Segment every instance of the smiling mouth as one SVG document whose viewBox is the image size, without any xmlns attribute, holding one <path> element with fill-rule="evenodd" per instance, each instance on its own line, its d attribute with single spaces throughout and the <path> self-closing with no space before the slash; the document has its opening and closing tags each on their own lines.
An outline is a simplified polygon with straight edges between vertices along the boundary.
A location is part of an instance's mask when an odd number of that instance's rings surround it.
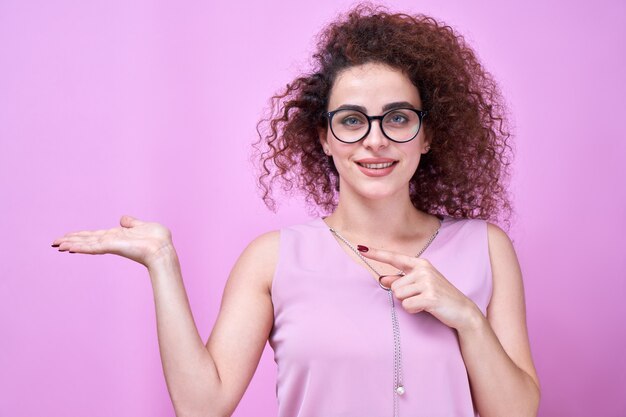
<svg viewBox="0 0 626 417">
<path fill-rule="evenodd" d="M 365 163 L 355 162 L 359 165 L 366 168 L 371 169 L 384 169 L 389 167 L 397 163 L 397 161 L 391 161 L 393 162 L 377 163 Z"/>
</svg>

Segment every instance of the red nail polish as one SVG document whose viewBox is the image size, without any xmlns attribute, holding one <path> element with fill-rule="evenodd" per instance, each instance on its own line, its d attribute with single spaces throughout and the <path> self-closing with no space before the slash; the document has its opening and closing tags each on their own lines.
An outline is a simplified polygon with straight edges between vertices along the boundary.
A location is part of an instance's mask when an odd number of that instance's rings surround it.
<svg viewBox="0 0 626 417">
<path fill-rule="evenodd" d="M 369 250 L 370 249 L 366 246 L 362 245 L 357 245 L 357 247 L 358 251 L 363 252 L 368 252 Z"/>
<path fill-rule="evenodd" d="M 51 247 L 58 247 L 61 245 L 57 244 L 52 244 Z"/>
</svg>

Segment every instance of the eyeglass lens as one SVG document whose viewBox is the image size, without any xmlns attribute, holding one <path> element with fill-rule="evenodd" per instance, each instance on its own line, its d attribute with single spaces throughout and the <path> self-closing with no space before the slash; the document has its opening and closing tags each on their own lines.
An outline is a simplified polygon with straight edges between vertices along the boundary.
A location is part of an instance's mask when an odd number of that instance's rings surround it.
<svg viewBox="0 0 626 417">
<path fill-rule="evenodd" d="M 401 142 L 410 140 L 415 137 L 420 127 L 420 119 L 418 113 L 410 109 L 397 109 L 386 113 L 381 123 L 381 127 L 385 135 L 393 140 Z M 334 135 L 340 140 L 346 142 L 356 142 L 363 138 L 368 132 L 370 128 L 368 119 L 366 115 L 357 110 L 345 109 L 336 112 L 333 116 L 331 126 Z"/>
</svg>

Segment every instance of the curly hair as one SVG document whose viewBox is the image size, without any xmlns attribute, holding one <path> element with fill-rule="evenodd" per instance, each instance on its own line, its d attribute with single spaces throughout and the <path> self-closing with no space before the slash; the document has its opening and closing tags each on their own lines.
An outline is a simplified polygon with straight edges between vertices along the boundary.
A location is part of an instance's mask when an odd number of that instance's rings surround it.
<svg viewBox="0 0 626 417">
<path fill-rule="evenodd" d="M 319 36 L 310 73 L 300 76 L 286 86 L 285 90 L 271 98 L 269 115 L 257 123 L 259 139 L 254 145 L 256 156 L 261 163 L 258 181 L 265 204 L 272 210 L 276 209 L 271 187 L 278 181 L 285 192 L 302 192 L 310 206 L 329 212 L 336 208 L 339 189 L 338 173 L 331 158 L 324 153 L 319 138 L 319 129 L 327 129 L 326 111 L 332 86 L 339 73 L 349 67 L 370 63 L 382 63 L 402 71 L 418 89 L 425 110 L 429 112 L 423 126 L 431 140 L 431 151 L 424 154 L 409 184 L 411 202 L 418 209 L 431 214 L 443 214 L 459 218 L 477 218 L 496 221 L 502 217 L 508 224 L 512 207 L 507 191 L 512 152 L 506 106 L 493 76 L 485 70 L 464 38 L 451 27 L 428 16 L 389 12 L 384 7 L 365 4 L 358 5 L 325 28 Z"/>
</svg>

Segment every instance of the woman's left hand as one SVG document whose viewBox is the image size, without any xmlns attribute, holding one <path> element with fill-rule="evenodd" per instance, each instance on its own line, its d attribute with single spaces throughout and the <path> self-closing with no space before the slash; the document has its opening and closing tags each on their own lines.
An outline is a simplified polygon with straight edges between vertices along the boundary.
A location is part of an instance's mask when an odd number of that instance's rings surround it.
<svg viewBox="0 0 626 417">
<path fill-rule="evenodd" d="M 413 257 L 379 249 L 370 248 L 366 251 L 362 251 L 360 246 L 361 254 L 367 258 L 389 264 L 403 271 L 405 275 L 395 275 L 385 276 L 379 281 L 382 285 L 391 289 L 395 297 L 402 302 L 403 309 L 412 314 L 426 311 L 448 326 L 459 331 L 472 328 L 477 325 L 484 316 L 475 303 L 453 285 L 426 259 Z"/>
</svg>

